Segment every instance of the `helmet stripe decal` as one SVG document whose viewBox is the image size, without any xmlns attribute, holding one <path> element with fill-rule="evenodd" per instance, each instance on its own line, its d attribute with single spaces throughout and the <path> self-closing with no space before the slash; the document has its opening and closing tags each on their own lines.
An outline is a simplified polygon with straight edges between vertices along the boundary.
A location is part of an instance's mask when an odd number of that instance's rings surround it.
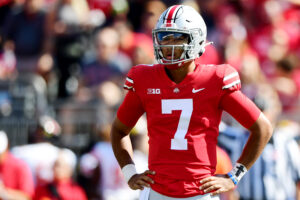
<svg viewBox="0 0 300 200">
<path fill-rule="evenodd" d="M 176 13 L 175 10 L 177 10 L 180 6 L 181 5 L 176 5 L 170 8 L 168 13 L 167 16 L 166 20 L 166 24 L 167 28 L 169 25 L 170 27 L 171 21 L 173 18 L 174 13 Z"/>
<path fill-rule="evenodd" d="M 176 19 L 177 19 L 177 15 L 180 8 L 182 9 L 182 6 L 181 6 L 176 10 L 175 15 L 173 18 L 174 18 L 174 22 L 173 20 L 174 24 Z"/>
<path fill-rule="evenodd" d="M 172 8 L 173 10 L 175 6 L 173 6 L 169 8 L 164 17 L 164 23 L 169 23 L 167 21 L 169 17 L 169 15 L 172 10 Z M 172 15 L 171 14 L 171 16 L 172 16 Z"/>
</svg>

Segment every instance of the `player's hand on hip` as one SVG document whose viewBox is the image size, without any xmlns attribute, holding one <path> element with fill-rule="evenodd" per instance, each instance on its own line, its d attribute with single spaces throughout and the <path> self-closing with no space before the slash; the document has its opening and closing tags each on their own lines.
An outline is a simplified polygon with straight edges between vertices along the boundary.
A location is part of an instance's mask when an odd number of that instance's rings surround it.
<svg viewBox="0 0 300 200">
<path fill-rule="evenodd" d="M 150 184 L 154 184 L 154 180 L 147 175 L 153 175 L 156 173 L 153 171 L 147 170 L 143 173 L 134 175 L 129 179 L 128 184 L 131 189 L 136 190 L 138 189 L 143 190 L 145 186 L 146 187 L 150 187 Z"/>
<path fill-rule="evenodd" d="M 217 195 L 221 193 L 229 191 L 235 188 L 235 186 L 232 180 L 224 175 L 213 176 L 202 179 L 200 182 L 201 185 L 199 189 L 203 191 L 205 193 L 211 193 L 211 195 Z"/>
</svg>

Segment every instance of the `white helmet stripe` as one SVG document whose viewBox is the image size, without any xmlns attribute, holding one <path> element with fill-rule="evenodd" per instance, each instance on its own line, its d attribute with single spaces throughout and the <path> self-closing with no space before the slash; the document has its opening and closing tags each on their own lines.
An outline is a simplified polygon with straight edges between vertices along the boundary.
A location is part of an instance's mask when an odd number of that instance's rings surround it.
<svg viewBox="0 0 300 200">
<path fill-rule="evenodd" d="M 169 8 L 164 16 L 163 21 L 164 24 L 167 23 L 168 16 L 173 7 L 173 6 Z"/>
</svg>

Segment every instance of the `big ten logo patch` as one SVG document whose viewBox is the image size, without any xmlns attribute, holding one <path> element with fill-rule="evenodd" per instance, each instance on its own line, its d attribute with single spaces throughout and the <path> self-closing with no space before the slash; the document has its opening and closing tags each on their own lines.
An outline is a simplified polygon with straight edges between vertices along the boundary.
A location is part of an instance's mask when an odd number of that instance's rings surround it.
<svg viewBox="0 0 300 200">
<path fill-rule="evenodd" d="M 161 94 L 161 90 L 158 88 L 148 88 L 147 90 L 147 94 Z"/>
</svg>

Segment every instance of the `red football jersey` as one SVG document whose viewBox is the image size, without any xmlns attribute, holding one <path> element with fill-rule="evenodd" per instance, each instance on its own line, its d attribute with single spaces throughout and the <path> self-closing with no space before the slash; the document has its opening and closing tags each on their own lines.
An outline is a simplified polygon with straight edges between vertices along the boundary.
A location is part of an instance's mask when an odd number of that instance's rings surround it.
<svg viewBox="0 0 300 200">
<path fill-rule="evenodd" d="M 241 88 L 239 76 L 235 69 L 228 65 L 201 65 L 197 64 L 195 70 L 187 75 L 182 82 L 178 84 L 174 83 L 168 76 L 163 65 L 157 65 L 149 66 L 141 65 L 133 67 L 128 74 L 124 88 L 130 90 L 123 103 L 120 107 L 117 115 L 121 122 L 129 126 L 133 126 L 141 115 L 146 111 L 149 140 L 149 169 L 157 172 L 154 177 L 155 184 L 151 185 L 152 189 L 162 194 L 173 197 L 188 197 L 203 194 L 199 189 L 201 179 L 214 174 L 216 166 L 216 150 L 218 131 L 218 127 L 221 119 L 222 109 L 229 110 L 239 109 L 239 107 L 248 107 L 249 102 L 254 111 L 243 120 L 242 124 L 248 128 L 256 121 L 259 115 L 260 111 L 244 96 L 237 98 L 233 106 L 228 105 L 230 101 L 225 100 L 229 94 L 235 93 Z M 246 100 L 247 103 L 238 103 Z M 240 110 L 237 115 L 241 115 Z"/>
</svg>

